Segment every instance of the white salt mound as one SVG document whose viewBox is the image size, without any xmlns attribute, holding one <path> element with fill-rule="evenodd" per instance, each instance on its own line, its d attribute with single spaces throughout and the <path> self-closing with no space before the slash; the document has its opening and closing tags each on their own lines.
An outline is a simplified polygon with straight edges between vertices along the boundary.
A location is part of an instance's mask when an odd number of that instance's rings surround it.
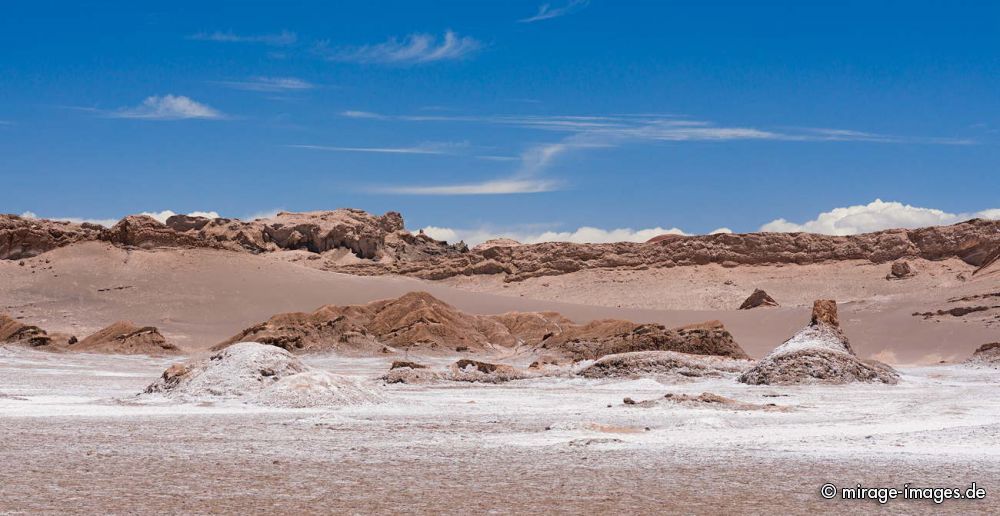
<svg viewBox="0 0 1000 516">
<path fill-rule="evenodd" d="M 331 406 L 361 405 L 385 402 L 384 396 L 377 390 L 368 387 L 361 381 L 320 370 L 313 370 L 286 377 L 266 388 L 255 397 L 256 403 L 269 406 L 296 408 Z"/>
<path fill-rule="evenodd" d="M 143 394 L 157 394 L 184 401 L 194 402 L 224 399 L 238 399 L 246 402 L 278 407 L 310 407 L 352 405 L 382 401 L 381 395 L 352 379 L 308 367 L 286 350 L 274 346 L 251 342 L 232 344 L 204 359 L 170 366 L 156 381 L 146 388 Z"/>
</svg>

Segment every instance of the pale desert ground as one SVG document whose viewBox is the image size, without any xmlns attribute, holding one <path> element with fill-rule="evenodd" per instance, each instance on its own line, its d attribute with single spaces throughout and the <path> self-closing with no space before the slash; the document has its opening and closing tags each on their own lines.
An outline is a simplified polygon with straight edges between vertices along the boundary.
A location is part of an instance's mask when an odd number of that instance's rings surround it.
<svg viewBox="0 0 1000 516">
<path fill-rule="evenodd" d="M 3 311 L 49 330 L 84 335 L 121 318 L 158 328 L 192 355 L 277 312 L 313 309 L 324 304 L 357 304 L 421 289 L 474 314 L 554 309 L 577 321 L 611 317 L 678 325 L 719 318 L 750 355 L 759 359 L 805 324 L 814 298 L 838 299 L 843 327 L 859 355 L 894 363 L 903 377 L 898 385 L 746 386 L 728 377 L 698 380 L 543 378 L 501 384 L 383 385 L 377 380 L 394 357 L 303 356 L 311 366 L 356 378 L 386 393 L 386 403 L 319 409 L 274 409 L 232 402 L 168 403 L 135 398 L 175 359 L 47 352 L 15 347 L 0 348 L 0 512 L 19 513 L 275 513 L 677 513 L 911 513 L 995 514 L 1000 464 L 1000 371 L 960 365 L 978 345 L 1000 340 L 1000 329 L 994 316 L 917 318 L 910 314 L 951 307 L 949 299 L 1000 291 L 1000 274 L 971 277 L 972 267 L 958 261 L 914 261 L 917 277 L 887 282 L 887 265 L 849 262 L 817 266 L 691 267 L 643 271 L 585 272 L 508 284 L 488 277 L 431 282 L 395 277 L 356 277 L 315 270 L 304 253 L 287 252 L 256 256 L 208 250 L 127 251 L 95 242 L 64 247 L 24 261 L 0 261 L 0 303 Z M 931 502 L 822 500 L 818 488 L 828 481 L 837 485 L 966 487 L 973 481 L 988 491 L 986 500 Z M 650 400 L 672 393 L 709 392 L 774 409 L 752 410 L 661 404 L 654 407 L 623 405 L 623 399 Z M 734 308 L 757 286 L 768 291 L 783 307 L 738 311 Z M 421 361 L 442 366 L 456 357 L 420 357 Z"/>
</svg>

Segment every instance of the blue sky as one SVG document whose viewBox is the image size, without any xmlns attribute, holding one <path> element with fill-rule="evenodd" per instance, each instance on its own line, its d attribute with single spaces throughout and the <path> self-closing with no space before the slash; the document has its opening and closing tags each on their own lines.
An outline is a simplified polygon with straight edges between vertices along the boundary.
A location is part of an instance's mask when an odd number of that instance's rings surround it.
<svg viewBox="0 0 1000 516">
<path fill-rule="evenodd" d="M 375 212 L 402 211 L 410 228 L 435 227 L 438 235 L 473 240 L 499 235 L 580 239 L 579 227 L 633 229 L 620 238 L 638 239 L 641 228 L 704 233 L 723 227 L 738 231 L 807 229 L 841 234 L 894 225 L 946 223 L 971 215 L 995 216 L 1000 205 L 1000 8 L 996 2 L 646 2 L 553 0 L 545 2 L 23 2 L 7 5 L 0 21 L 0 212 L 108 220 L 139 211 L 211 211 L 234 218 L 273 211 L 356 207 Z M 594 241 L 611 238 L 608 233 L 589 233 Z"/>
</svg>

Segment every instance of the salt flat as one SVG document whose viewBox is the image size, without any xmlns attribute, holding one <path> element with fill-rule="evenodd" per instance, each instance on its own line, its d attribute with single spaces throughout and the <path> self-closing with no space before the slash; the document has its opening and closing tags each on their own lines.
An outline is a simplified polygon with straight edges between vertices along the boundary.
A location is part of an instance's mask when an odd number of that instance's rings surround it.
<svg viewBox="0 0 1000 516">
<path fill-rule="evenodd" d="M 143 401 L 134 397 L 170 363 L 168 359 L 40 352 L 19 348 L 0 348 L 0 432 L 3 436 L 0 512 L 95 512 L 300 511 L 308 513 L 390 511 L 407 513 L 530 512 L 714 512 L 723 507 L 751 512 L 765 508 L 799 514 L 813 511 L 991 513 L 1000 471 L 1000 371 L 955 365 L 903 368 L 900 385 L 799 386 L 795 387 L 746 386 L 729 379 L 703 379 L 682 383 L 662 383 L 653 378 L 606 380 L 547 378 L 492 385 L 453 383 L 429 386 L 381 385 L 376 379 L 389 365 L 380 358 L 357 359 L 327 355 L 303 357 L 311 366 L 362 379 L 386 393 L 386 403 L 327 409 L 273 409 L 232 402 L 188 404 Z M 963 487 L 974 481 L 987 490 L 987 500 L 934 503 L 896 500 L 883 507 L 872 501 L 822 500 L 818 490 L 823 483 L 895 487 L 907 482 L 926 486 Z M 646 408 L 621 403 L 626 396 L 639 401 L 707 391 L 752 404 L 777 404 L 783 411 L 736 410 L 665 403 Z"/>
</svg>

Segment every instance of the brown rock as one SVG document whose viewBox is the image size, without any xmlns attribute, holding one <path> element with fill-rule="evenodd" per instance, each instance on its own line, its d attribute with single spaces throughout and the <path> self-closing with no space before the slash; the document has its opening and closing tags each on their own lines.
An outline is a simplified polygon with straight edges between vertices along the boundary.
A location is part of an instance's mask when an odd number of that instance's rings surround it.
<svg viewBox="0 0 1000 516">
<path fill-rule="evenodd" d="M 79 224 L 41 219 L 26 218 L 10 214 L 0 214 L 0 259 L 16 260 L 33 257 L 53 249 L 81 241 L 97 240 L 103 228 L 93 224 Z"/>
<path fill-rule="evenodd" d="M 127 321 L 119 321 L 72 345 L 69 349 L 75 351 L 121 354 L 137 354 L 156 355 L 175 354 L 179 353 L 179 349 L 164 338 L 155 327 L 139 327 Z"/>
<path fill-rule="evenodd" d="M 965 362 L 968 365 L 982 367 L 1000 368 L 1000 341 L 983 345 L 976 349 L 972 356 Z"/>
<path fill-rule="evenodd" d="M 427 366 L 413 362 L 409 361 L 393 361 L 391 365 L 390 370 L 402 368 L 419 369 L 426 369 Z"/>
<path fill-rule="evenodd" d="M 811 323 L 763 358 L 753 367 L 741 374 L 738 381 L 749 384 L 769 384 L 778 385 L 819 383 L 830 384 L 840 384 L 854 382 L 866 382 L 896 384 L 899 379 L 898 374 L 887 365 L 872 361 L 862 361 L 855 354 L 839 325 L 835 300 L 817 300 L 814 305 Z"/>
<path fill-rule="evenodd" d="M 836 301 L 832 300 L 816 300 L 813 307 L 810 324 L 814 325 L 821 324 L 827 324 L 836 327 L 840 327 L 837 309 Z"/>
<path fill-rule="evenodd" d="M 889 274 L 886 277 L 887 280 L 909 278 L 915 274 L 908 262 L 902 261 L 897 261 L 892 264 Z"/>
<path fill-rule="evenodd" d="M 741 310 L 745 310 L 760 307 L 764 307 L 779 306 L 777 302 L 762 289 L 755 289 L 753 293 L 743 302 L 739 308 Z"/>
<path fill-rule="evenodd" d="M 25 324 L 4 314 L 0 314 L 0 343 L 17 344 L 27 345 L 32 347 L 45 346 L 51 343 L 52 339 L 46 331 L 36 326 Z"/>
</svg>

